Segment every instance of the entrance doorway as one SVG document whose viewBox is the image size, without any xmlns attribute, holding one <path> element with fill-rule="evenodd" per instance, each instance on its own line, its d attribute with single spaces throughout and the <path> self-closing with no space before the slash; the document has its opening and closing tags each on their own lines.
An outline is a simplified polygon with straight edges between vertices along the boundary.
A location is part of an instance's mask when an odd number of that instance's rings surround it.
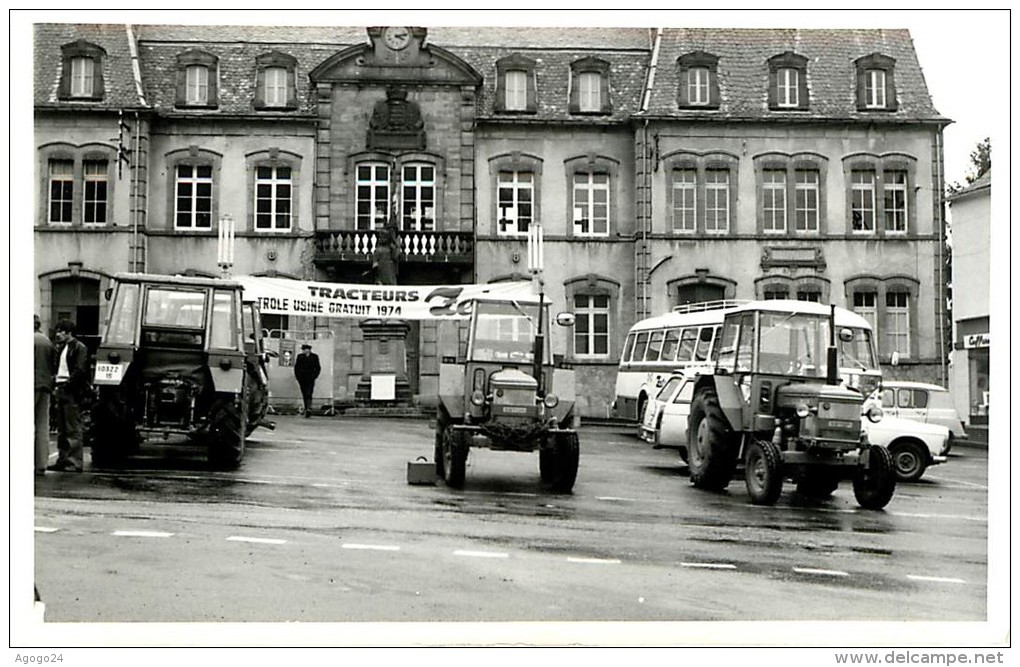
<svg viewBox="0 0 1020 667">
<path fill-rule="evenodd" d="M 55 279 L 51 283 L 52 294 L 51 321 L 53 325 L 63 319 L 69 320 L 75 323 L 77 332 L 76 337 L 81 340 L 94 354 L 98 346 L 100 330 L 99 280 L 79 276 Z"/>
</svg>

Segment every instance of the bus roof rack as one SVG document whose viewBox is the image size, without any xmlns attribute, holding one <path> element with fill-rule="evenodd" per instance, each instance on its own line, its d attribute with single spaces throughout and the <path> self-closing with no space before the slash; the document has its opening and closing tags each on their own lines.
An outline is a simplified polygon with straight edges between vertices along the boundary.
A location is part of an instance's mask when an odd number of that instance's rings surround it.
<svg viewBox="0 0 1020 667">
<path fill-rule="evenodd" d="M 733 308 L 750 303 L 746 300 L 718 300 L 714 301 L 696 302 L 675 306 L 671 312 L 680 313 L 687 313 L 698 312 L 721 309 Z"/>
</svg>

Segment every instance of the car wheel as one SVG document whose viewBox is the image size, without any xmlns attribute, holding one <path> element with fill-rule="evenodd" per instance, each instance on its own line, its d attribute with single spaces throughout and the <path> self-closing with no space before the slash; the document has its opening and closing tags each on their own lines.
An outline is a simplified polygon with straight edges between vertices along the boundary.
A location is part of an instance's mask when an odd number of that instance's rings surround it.
<svg viewBox="0 0 1020 667">
<path fill-rule="evenodd" d="M 927 466 L 927 449 L 919 443 L 911 441 L 893 444 L 889 447 L 898 480 L 912 482 L 921 478 Z"/>
</svg>

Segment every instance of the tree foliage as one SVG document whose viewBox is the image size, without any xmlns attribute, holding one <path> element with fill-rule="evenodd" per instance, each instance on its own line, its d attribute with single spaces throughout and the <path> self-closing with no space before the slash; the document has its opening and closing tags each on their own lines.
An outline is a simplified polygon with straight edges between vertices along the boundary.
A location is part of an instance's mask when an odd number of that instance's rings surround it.
<svg viewBox="0 0 1020 667">
<path fill-rule="evenodd" d="M 977 144 L 975 148 L 970 154 L 970 159 L 971 163 L 970 168 L 965 176 L 965 184 L 955 182 L 948 187 L 951 194 L 961 191 L 967 186 L 973 183 L 991 169 L 991 151 L 990 138 L 986 138 Z"/>
</svg>

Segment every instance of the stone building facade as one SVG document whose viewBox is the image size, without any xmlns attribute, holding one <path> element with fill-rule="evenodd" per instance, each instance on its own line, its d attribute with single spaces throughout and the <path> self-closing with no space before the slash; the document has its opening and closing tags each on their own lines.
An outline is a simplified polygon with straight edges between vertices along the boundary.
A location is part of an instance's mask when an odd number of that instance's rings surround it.
<svg viewBox="0 0 1020 667">
<path fill-rule="evenodd" d="M 880 354 L 889 376 L 944 381 L 950 325 L 945 305 L 942 131 L 947 122 L 933 107 L 906 30 L 785 30 L 541 28 L 35 25 L 35 301 L 46 326 L 71 315 L 87 336 L 97 334 L 106 315 L 102 294 L 116 271 L 218 275 L 216 259 L 219 222 L 230 215 L 237 229 L 233 273 L 342 282 L 372 282 L 372 254 L 387 220 L 397 225 L 399 284 L 453 284 L 526 278 L 526 232 L 541 223 L 545 235 L 546 291 L 556 310 L 572 310 L 582 325 L 553 333 L 554 350 L 577 369 L 580 414 L 596 418 L 610 415 L 616 366 L 627 330 L 637 320 L 688 301 L 788 297 L 828 301 L 864 313 L 878 329 Z M 365 358 L 358 321 L 315 318 L 268 319 L 274 331 L 330 330 L 336 343 L 333 371 L 335 401 L 353 401 Z M 439 358 L 457 346 L 457 336 L 425 322 L 411 324 L 406 352 L 412 394 L 425 405 L 435 392 Z"/>
</svg>

